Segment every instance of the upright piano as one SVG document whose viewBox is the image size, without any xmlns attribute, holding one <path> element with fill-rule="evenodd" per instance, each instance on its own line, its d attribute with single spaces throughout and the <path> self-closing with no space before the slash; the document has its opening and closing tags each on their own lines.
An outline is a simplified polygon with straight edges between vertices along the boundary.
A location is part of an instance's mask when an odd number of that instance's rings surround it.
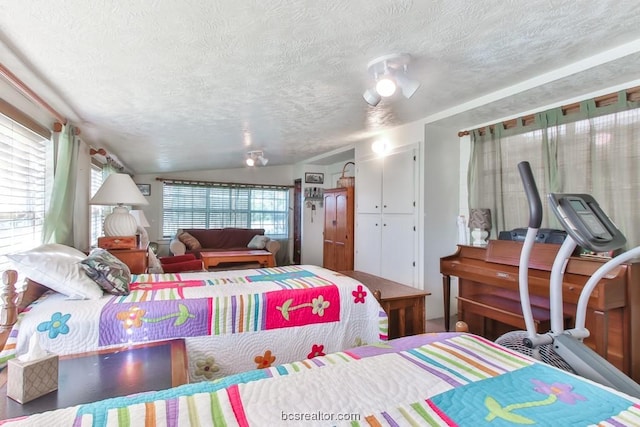
<svg viewBox="0 0 640 427">
<path fill-rule="evenodd" d="M 502 240 L 490 240 L 486 247 L 459 245 L 455 254 L 440 259 L 440 270 L 443 277 L 443 287 L 445 318 L 445 329 L 449 331 L 450 301 L 450 276 L 458 277 L 458 319 L 467 322 L 470 332 L 494 339 L 508 331 L 525 329 L 518 288 L 518 266 L 522 242 Z M 618 267 L 599 282 L 589 299 L 586 322 L 590 335 L 584 342 L 619 369 L 640 383 L 640 261 L 634 261 Z M 531 254 L 528 276 L 530 297 L 538 333 L 549 331 L 549 280 L 551 268 L 560 245 L 536 243 Z M 589 278 L 607 259 L 577 256 L 569 259 L 563 280 L 563 298 L 565 327 L 574 327 L 575 310 L 581 290 Z"/>
</svg>

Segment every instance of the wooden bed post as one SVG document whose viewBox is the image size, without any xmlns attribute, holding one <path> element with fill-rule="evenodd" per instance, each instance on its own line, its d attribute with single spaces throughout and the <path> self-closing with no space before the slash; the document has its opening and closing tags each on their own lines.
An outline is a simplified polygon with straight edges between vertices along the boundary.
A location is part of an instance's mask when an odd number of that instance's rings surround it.
<svg viewBox="0 0 640 427">
<path fill-rule="evenodd" d="M 19 276 L 15 270 L 8 270 L 2 273 L 2 285 L 0 288 L 0 349 L 3 347 L 13 326 L 17 320 L 17 299 L 19 295 L 16 291 L 15 285 Z"/>
<path fill-rule="evenodd" d="M 469 329 L 467 323 L 463 321 L 457 321 L 455 325 L 455 331 L 458 332 L 469 332 Z"/>
</svg>

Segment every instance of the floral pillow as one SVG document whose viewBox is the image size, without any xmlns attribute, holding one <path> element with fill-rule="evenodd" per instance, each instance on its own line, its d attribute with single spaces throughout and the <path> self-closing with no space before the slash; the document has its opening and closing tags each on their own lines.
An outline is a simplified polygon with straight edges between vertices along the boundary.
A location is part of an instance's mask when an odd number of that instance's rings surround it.
<svg viewBox="0 0 640 427">
<path fill-rule="evenodd" d="M 131 274 L 128 266 L 106 250 L 98 248 L 91 251 L 88 257 L 81 261 L 81 265 L 87 275 L 99 285 L 104 291 L 114 295 L 129 295 L 129 286 L 131 279 Z"/>
</svg>

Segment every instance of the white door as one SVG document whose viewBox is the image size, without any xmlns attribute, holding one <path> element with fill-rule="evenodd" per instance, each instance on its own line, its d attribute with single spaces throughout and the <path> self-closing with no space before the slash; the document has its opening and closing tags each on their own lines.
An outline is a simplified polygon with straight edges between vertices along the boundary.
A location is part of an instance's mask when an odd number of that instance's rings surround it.
<svg viewBox="0 0 640 427">
<path fill-rule="evenodd" d="M 356 235 L 355 266 L 355 270 L 364 272 L 375 275 L 380 275 L 381 241 L 381 216 L 377 214 L 358 214 L 356 218 Z"/>
<path fill-rule="evenodd" d="M 382 185 L 382 176 L 383 158 L 374 158 L 357 162 L 356 183 L 356 212 L 361 213 L 381 213 Z"/>
<path fill-rule="evenodd" d="M 410 286 L 415 286 L 414 280 L 415 276 L 415 246 L 416 232 L 414 228 L 414 216 L 405 214 L 391 214 L 382 216 L 380 273 L 381 277 L 401 283 Z"/>
<path fill-rule="evenodd" d="M 414 173 L 415 169 L 414 150 L 407 150 L 391 154 L 385 157 L 382 181 L 382 213 L 403 213 L 410 214 L 414 213 L 415 207 L 415 194 L 414 190 L 415 180 Z"/>
</svg>

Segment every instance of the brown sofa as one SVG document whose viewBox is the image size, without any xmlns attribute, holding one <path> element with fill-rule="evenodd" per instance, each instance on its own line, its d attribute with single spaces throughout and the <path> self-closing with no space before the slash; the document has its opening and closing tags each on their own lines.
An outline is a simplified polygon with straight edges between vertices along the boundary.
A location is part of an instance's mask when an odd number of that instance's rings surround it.
<svg viewBox="0 0 640 427">
<path fill-rule="evenodd" d="M 259 249 L 257 248 L 249 248 L 248 245 L 256 235 L 264 235 L 264 229 L 225 228 L 221 229 L 179 229 L 170 243 L 170 250 L 173 255 L 193 254 L 199 259 L 201 252 L 241 250 Z M 275 255 L 280 248 L 280 244 L 277 240 L 267 239 L 264 249 L 267 250 Z M 188 246 L 190 239 L 184 236 L 185 231 L 196 240 L 197 244 Z"/>
</svg>

